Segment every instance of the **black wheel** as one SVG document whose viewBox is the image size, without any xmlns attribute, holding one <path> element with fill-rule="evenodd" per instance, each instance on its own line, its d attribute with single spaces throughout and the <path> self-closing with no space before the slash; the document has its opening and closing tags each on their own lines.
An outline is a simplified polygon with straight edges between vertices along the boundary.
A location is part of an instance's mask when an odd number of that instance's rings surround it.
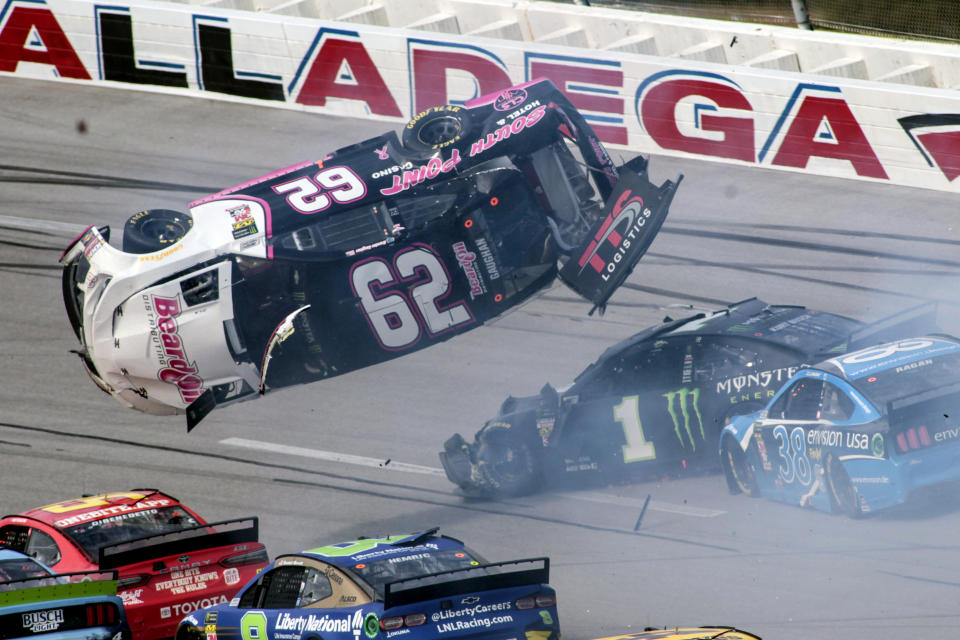
<svg viewBox="0 0 960 640">
<path fill-rule="evenodd" d="M 164 209 L 153 209 L 139 212 L 130 217 L 125 224 L 122 240 L 122 248 L 124 252 L 140 254 L 150 253 L 161 250 L 172 245 L 180 240 L 189 232 L 193 225 L 192 217 L 186 213 Z"/>
<path fill-rule="evenodd" d="M 860 506 L 856 491 L 842 463 L 836 456 L 829 454 L 824 464 L 826 484 L 832 506 L 837 510 L 851 517 L 859 517 L 863 515 Z"/>
<path fill-rule="evenodd" d="M 726 437 L 723 442 L 721 453 L 721 462 L 731 494 L 741 493 L 751 497 L 757 497 L 759 492 L 755 477 L 744 452 L 731 437 Z"/>
<path fill-rule="evenodd" d="M 481 471 L 498 496 L 516 496 L 530 493 L 536 488 L 538 481 L 537 467 L 529 445 L 519 440 L 494 435 L 483 438 L 476 453 L 477 461 Z"/>
<path fill-rule="evenodd" d="M 403 131 L 402 142 L 404 147 L 417 153 L 432 153 L 460 142 L 470 129 L 468 111 L 463 107 L 452 105 L 443 105 L 428 109 L 416 115 L 408 123 Z"/>
</svg>

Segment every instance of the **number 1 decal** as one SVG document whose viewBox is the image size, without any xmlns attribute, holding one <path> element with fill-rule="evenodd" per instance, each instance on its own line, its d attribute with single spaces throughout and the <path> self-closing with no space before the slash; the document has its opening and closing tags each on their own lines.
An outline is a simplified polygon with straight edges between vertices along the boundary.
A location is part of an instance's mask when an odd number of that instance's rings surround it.
<svg viewBox="0 0 960 640">
<path fill-rule="evenodd" d="M 350 274 L 352 290 L 359 300 L 361 309 L 371 329 L 382 347 L 388 350 L 401 350 L 411 347 L 418 342 L 424 330 L 432 337 L 460 326 L 474 322 L 474 317 L 462 300 L 442 307 L 440 301 L 450 293 L 450 279 L 443 263 L 430 247 L 418 244 L 395 255 L 392 264 L 378 257 L 354 265 Z"/>
<path fill-rule="evenodd" d="M 623 398 L 621 403 L 613 407 L 614 419 L 622 425 L 626 442 L 622 447 L 624 463 L 636 462 L 655 459 L 656 455 L 653 443 L 645 439 L 639 412 L 638 396 L 634 395 Z"/>
</svg>

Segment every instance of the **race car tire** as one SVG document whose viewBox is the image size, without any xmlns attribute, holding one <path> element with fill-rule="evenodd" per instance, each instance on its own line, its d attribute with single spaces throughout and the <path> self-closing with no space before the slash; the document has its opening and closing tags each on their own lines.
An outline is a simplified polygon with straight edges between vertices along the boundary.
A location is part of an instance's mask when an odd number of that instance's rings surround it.
<svg viewBox="0 0 960 640">
<path fill-rule="evenodd" d="M 470 131 L 470 119 L 466 108 L 454 105 L 442 105 L 425 110 L 413 117 L 407 124 L 402 133 L 402 143 L 405 148 L 417 154 L 432 154 L 442 149 L 456 145 L 463 140 L 465 135 Z"/>
<path fill-rule="evenodd" d="M 824 464 L 826 485 L 832 508 L 853 518 L 861 517 L 863 513 L 859 504 L 856 491 L 848 474 L 841 461 L 834 454 L 828 454 Z"/>
<path fill-rule="evenodd" d="M 521 440 L 499 437 L 483 438 L 477 450 L 476 457 L 481 470 L 493 494 L 506 497 L 528 494 L 536 489 L 538 482 L 538 474 L 535 461 L 528 445 Z"/>
<path fill-rule="evenodd" d="M 743 451 L 731 437 L 725 437 L 722 445 L 721 462 L 731 494 L 743 494 L 750 497 L 758 497 L 759 491 L 756 479 Z"/>
<path fill-rule="evenodd" d="M 167 209 L 153 209 L 139 212 L 131 216 L 125 223 L 122 241 L 123 252 L 138 254 L 152 253 L 171 246 L 182 239 L 189 232 L 193 225 L 193 219 L 189 214 Z"/>
</svg>

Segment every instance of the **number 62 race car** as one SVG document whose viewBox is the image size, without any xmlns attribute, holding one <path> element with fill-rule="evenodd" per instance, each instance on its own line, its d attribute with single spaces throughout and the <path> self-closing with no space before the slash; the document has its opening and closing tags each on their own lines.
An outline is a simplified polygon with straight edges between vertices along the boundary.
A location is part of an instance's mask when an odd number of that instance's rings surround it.
<svg viewBox="0 0 960 640">
<path fill-rule="evenodd" d="M 393 131 L 337 151 L 316 162 L 304 162 L 190 203 L 189 212 L 150 210 L 134 214 L 124 226 L 121 251 L 109 244 L 109 227 L 89 227 L 62 255 L 64 300 L 86 370 L 97 385 L 125 405 L 154 415 L 186 414 L 189 430 L 218 405 L 255 397 L 258 391 L 318 380 L 393 358 L 463 333 L 517 305 L 553 282 L 556 276 L 601 310 L 647 249 L 662 224 L 682 176 L 657 187 L 649 181 L 643 157 L 617 168 L 583 117 L 551 82 L 541 79 L 459 105 L 436 106 L 413 117 L 399 138 Z"/>
</svg>

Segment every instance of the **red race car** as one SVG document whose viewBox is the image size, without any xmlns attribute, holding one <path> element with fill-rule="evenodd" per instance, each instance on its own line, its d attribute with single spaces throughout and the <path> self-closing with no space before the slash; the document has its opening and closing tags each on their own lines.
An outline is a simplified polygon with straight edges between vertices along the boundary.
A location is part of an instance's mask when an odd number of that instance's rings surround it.
<svg viewBox="0 0 960 640">
<path fill-rule="evenodd" d="M 183 616 L 206 606 L 225 603 L 269 562 L 266 550 L 258 540 L 258 519 L 254 517 L 209 523 L 175 498 L 153 489 L 136 489 L 130 492 L 96 495 L 52 504 L 0 519 L 0 545 L 31 555 L 59 573 L 111 569 L 118 571 L 118 594 L 122 599 L 135 640 L 151 640 L 173 637 L 178 623 Z"/>
</svg>

